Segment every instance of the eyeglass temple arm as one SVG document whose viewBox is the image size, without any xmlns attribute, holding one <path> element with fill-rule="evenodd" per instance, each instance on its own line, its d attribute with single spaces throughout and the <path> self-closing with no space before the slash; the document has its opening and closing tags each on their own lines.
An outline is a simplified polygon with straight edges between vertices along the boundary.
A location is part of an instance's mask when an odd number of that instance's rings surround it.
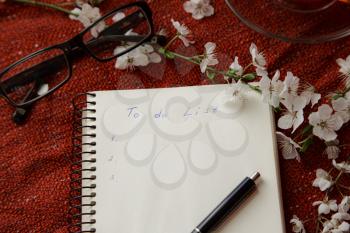
<svg viewBox="0 0 350 233">
<path fill-rule="evenodd" d="M 23 85 L 31 82 L 36 79 L 41 78 L 49 72 L 56 72 L 55 66 L 59 60 L 64 59 L 64 55 L 59 55 L 43 62 L 28 69 L 4 81 L 0 84 L 3 88 L 6 93 L 11 93 L 13 88 L 16 86 Z M 109 35 L 114 33 L 124 34 L 136 25 L 140 23 L 144 18 L 139 17 L 141 11 L 138 11 L 128 16 L 115 23 L 101 32 L 100 35 Z M 88 43 L 88 45 L 96 46 L 101 43 L 105 42 L 102 37 L 90 40 Z M 77 56 L 82 54 L 82 49 L 77 47 L 72 50 L 71 56 Z M 115 39 L 122 39 L 127 41 L 130 36 L 120 35 Z M 38 73 L 41 75 L 30 75 L 28 74 Z M 136 40 L 133 36 L 131 39 Z"/>
</svg>

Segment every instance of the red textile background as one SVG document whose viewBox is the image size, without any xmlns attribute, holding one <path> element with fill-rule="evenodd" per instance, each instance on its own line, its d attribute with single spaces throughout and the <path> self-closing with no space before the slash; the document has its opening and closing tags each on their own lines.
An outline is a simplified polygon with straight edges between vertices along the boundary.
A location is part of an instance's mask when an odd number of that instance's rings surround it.
<svg viewBox="0 0 350 233">
<path fill-rule="evenodd" d="M 167 61 L 160 65 L 132 72 L 114 70 L 114 62 L 100 63 L 87 56 L 74 64 L 74 76 L 64 87 L 36 105 L 27 124 L 17 127 L 11 120 L 12 109 L 4 100 L 0 101 L 0 233 L 25 232 L 66 232 L 69 185 L 69 159 L 71 147 L 71 131 L 72 107 L 70 101 L 77 93 L 94 90 L 183 86 L 203 84 L 207 83 L 197 68 L 175 61 Z M 186 24 L 193 32 L 197 43 L 191 50 L 201 51 L 205 42 L 211 41 L 216 43 L 220 59 L 228 63 L 234 55 L 240 56 L 240 63 L 248 64 L 250 59 L 248 49 L 251 42 L 255 42 L 268 58 L 269 71 L 279 68 L 284 75 L 287 70 L 291 70 L 303 80 L 313 84 L 323 94 L 336 89 L 339 84 L 338 69 L 334 59 L 350 54 L 350 39 L 345 39 L 335 42 L 318 45 L 295 45 L 267 38 L 248 29 L 235 18 L 223 0 L 217 0 L 213 3 L 216 11 L 215 16 L 199 21 L 195 20 L 181 8 L 183 1 L 154 0 L 149 4 L 154 12 L 155 28 L 165 27 L 170 32 L 174 32 L 170 22 L 171 17 Z M 25 55 L 41 48 L 67 40 L 80 31 L 83 27 L 79 22 L 70 20 L 65 14 L 55 11 L 12 3 L 0 4 L 0 69 L 5 67 Z M 317 142 L 316 146 L 303 157 L 301 162 L 280 160 L 280 166 L 286 222 L 296 213 L 301 219 L 313 219 L 315 215 L 315 208 L 311 206 L 312 202 L 321 199 L 322 194 L 311 185 L 317 167 L 330 168 L 330 163 L 322 153 L 324 149 L 323 144 Z M 342 143 L 349 143 L 349 127 L 344 127 L 341 132 Z M 110 2 L 102 6 L 104 13 L 108 9 L 112 9 L 111 4 L 117 5 L 126 1 L 106 0 Z M 309 221 L 306 225 L 309 231 L 314 232 L 313 221 Z M 173 49 L 182 50 L 180 44 L 176 44 Z M 287 232 L 291 232 L 291 228 L 287 222 Z M 343 158 L 348 151 L 342 153 Z"/>
</svg>

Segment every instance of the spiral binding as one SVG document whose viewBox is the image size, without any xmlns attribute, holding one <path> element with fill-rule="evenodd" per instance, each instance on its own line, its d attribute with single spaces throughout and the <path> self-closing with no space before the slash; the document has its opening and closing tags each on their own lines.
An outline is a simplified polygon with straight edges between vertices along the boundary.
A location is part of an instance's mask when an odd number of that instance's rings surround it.
<svg viewBox="0 0 350 233">
<path fill-rule="evenodd" d="M 96 152 L 95 148 L 96 144 L 95 140 L 96 136 L 95 129 L 96 131 L 96 109 L 94 109 L 96 102 L 92 100 L 97 96 L 93 93 L 82 93 L 75 97 L 72 102 L 74 108 L 73 112 L 72 159 L 70 182 L 69 219 L 68 231 L 71 233 L 87 233 L 96 232 L 96 230 L 93 226 L 96 222 L 94 216 L 97 212 L 94 208 L 96 204 L 95 199 L 96 194 L 93 190 L 97 187 L 95 183 L 96 177 L 95 173 L 96 169 L 94 165 L 96 162 Z"/>
</svg>

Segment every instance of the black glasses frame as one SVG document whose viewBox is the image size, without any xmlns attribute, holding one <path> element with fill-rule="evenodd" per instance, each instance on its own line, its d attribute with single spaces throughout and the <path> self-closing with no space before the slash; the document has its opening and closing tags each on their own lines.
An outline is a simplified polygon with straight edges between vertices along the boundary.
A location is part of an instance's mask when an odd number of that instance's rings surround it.
<svg viewBox="0 0 350 233">
<path fill-rule="evenodd" d="M 0 82 L 3 75 L 14 67 L 39 55 L 48 51 L 56 49 L 61 50 L 62 54 L 34 66 L 0 83 L 0 97 L 5 98 L 14 108 L 25 108 L 31 105 L 37 101 L 51 94 L 68 82 L 72 75 L 72 57 L 73 57 L 84 52 L 88 54 L 98 61 L 103 62 L 112 60 L 129 52 L 144 43 L 150 41 L 154 38 L 154 29 L 151 10 L 146 2 L 142 1 L 138 1 L 133 3 L 122 6 L 106 14 L 68 41 L 45 48 L 35 52 L 21 59 L 7 67 L 0 72 Z M 83 40 L 84 35 L 92 28 L 107 18 L 119 11 L 134 6 L 139 7 L 140 12 L 136 12 L 130 15 L 129 15 L 100 32 L 98 36 L 102 35 L 121 38 L 125 41 L 131 40 L 131 41 L 135 42 L 135 36 L 127 36 L 123 34 L 131 29 L 134 25 L 139 23 L 139 20 L 147 20 L 148 25 L 150 30 L 147 36 L 143 36 L 142 40 L 137 41 L 137 43 L 118 54 L 107 58 L 101 58 L 97 56 L 89 49 L 88 44 L 99 44 L 99 38 L 92 39 L 86 43 Z M 68 67 L 68 73 L 66 78 L 60 83 L 42 95 L 37 95 L 36 90 L 41 87 L 35 82 L 34 86 L 27 94 L 22 102 L 23 103 L 16 103 L 5 93 L 17 86 L 34 80 L 39 82 L 37 77 L 30 79 L 23 79 L 23 76 L 35 72 L 44 66 L 53 67 L 55 59 L 62 59 L 62 55 Z M 147 18 L 144 19 L 140 19 L 140 13 Z M 111 34 L 117 32 L 117 35 Z M 156 42 L 157 38 L 156 39 L 152 42 Z"/>
</svg>

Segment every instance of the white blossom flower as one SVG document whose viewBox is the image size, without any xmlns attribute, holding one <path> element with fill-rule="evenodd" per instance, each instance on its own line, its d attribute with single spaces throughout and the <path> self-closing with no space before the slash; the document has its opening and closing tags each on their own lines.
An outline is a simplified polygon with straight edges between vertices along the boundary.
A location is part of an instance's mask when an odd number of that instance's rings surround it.
<svg viewBox="0 0 350 233">
<path fill-rule="evenodd" d="M 258 51 L 257 46 L 253 43 L 252 42 L 249 49 L 252 57 L 252 62 L 254 66 L 258 68 L 265 69 L 266 63 L 267 63 L 263 53 Z"/>
<path fill-rule="evenodd" d="M 259 86 L 262 92 L 263 101 L 270 104 L 271 105 L 275 108 L 279 106 L 280 102 L 280 94 L 283 88 L 283 83 L 280 79 L 279 81 L 280 74 L 279 70 L 277 70 L 274 75 L 271 81 L 267 75 L 263 75 L 259 83 Z"/>
<path fill-rule="evenodd" d="M 317 201 L 313 203 L 313 206 L 318 206 L 318 213 L 319 215 L 324 214 L 326 215 L 330 213 L 331 211 L 336 212 L 338 210 L 338 206 L 336 202 L 336 200 L 329 200 L 324 201 Z"/>
<path fill-rule="evenodd" d="M 286 107 L 287 111 L 285 111 L 278 121 L 278 127 L 282 129 L 289 129 L 293 127 L 293 129 L 292 133 L 303 123 L 304 119 L 303 109 L 305 108 L 306 104 L 306 99 L 302 96 L 290 96 L 290 97 L 284 100 L 282 100 L 283 105 Z"/>
<path fill-rule="evenodd" d="M 332 219 L 338 220 L 339 221 L 346 220 L 346 221 L 350 220 L 350 215 L 349 213 L 339 212 L 337 213 L 336 213 L 332 215 Z"/>
<path fill-rule="evenodd" d="M 347 92 L 346 96 L 345 97 L 341 97 L 335 100 L 332 100 L 332 106 L 335 112 L 335 114 L 341 117 L 344 123 L 344 124 L 350 121 L 350 92 Z"/>
<path fill-rule="evenodd" d="M 295 233 L 306 233 L 306 231 L 304 227 L 303 222 L 295 215 L 293 215 L 293 217 L 290 221 L 293 225 L 292 231 Z"/>
<path fill-rule="evenodd" d="M 296 76 L 294 76 L 292 72 L 287 72 L 287 74 L 283 83 L 284 85 L 283 89 L 281 93 L 281 97 L 286 98 L 290 97 L 291 96 L 297 96 L 298 92 L 299 84 L 300 79 Z"/>
<path fill-rule="evenodd" d="M 190 46 L 189 45 L 194 43 L 195 42 L 190 40 L 186 37 L 189 37 L 191 35 L 191 31 L 188 28 L 188 27 L 183 24 L 181 24 L 177 21 L 174 21 L 172 18 L 171 21 L 174 27 L 177 31 L 177 35 L 179 39 L 183 42 L 186 47 Z"/>
<path fill-rule="evenodd" d="M 345 60 L 341 58 L 338 58 L 336 61 L 337 63 L 340 67 L 339 72 L 340 72 L 345 76 L 349 78 L 350 76 L 350 54 Z"/>
<path fill-rule="evenodd" d="M 350 207 L 350 196 L 344 196 L 341 202 L 338 207 L 340 213 L 347 213 L 349 211 Z"/>
<path fill-rule="evenodd" d="M 187 13 L 191 13 L 193 18 L 197 20 L 204 19 L 202 18 L 206 17 L 210 16 L 214 14 L 214 10 L 213 6 L 210 5 L 210 0 L 188 0 L 190 1 L 186 1 L 183 5 L 184 9 Z"/>
<path fill-rule="evenodd" d="M 350 224 L 347 222 L 343 221 L 342 223 L 337 226 L 337 229 L 332 230 L 332 233 L 348 233 L 350 229 Z"/>
<path fill-rule="evenodd" d="M 238 109 L 242 107 L 244 103 L 246 97 L 245 94 L 246 93 L 250 90 L 248 86 L 239 80 L 237 83 L 233 83 L 228 86 L 230 87 L 225 90 L 225 94 L 223 100 L 224 103 L 225 101 L 225 104 L 230 104 L 234 106 L 234 107 Z"/>
<path fill-rule="evenodd" d="M 216 47 L 216 44 L 212 42 L 207 42 L 204 47 L 205 47 L 204 57 L 201 62 L 200 64 L 200 68 L 202 73 L 206 73 L 204 72 L 206 71 L 208 66 L 212 66 L 218 64 L 218 61 L 214 52 Z"/>
<path fill-rule="evenodd" d="M 344 172 L 345 173 L 350 173 L 350 163 L 346 161 L 345 161 L 338 163 L 334 160 L 333 159 L 332 163 L 335 168 L 339 170 Z"/>
<path fill-rule="evenodd" d="M 333 110 L 332 109 L 329 105 L 325 104 L 324 104 L 319 107 L 317 112 L 314 112 L 309 115 L 309 122 L 313 127 L 313 134 L 326 141 L 331 141 L 336 139 L 337 137 L 336 131 L 340 129 L 343 123 L 342 119 L 337 115 L 336 114 L 332 114 Z"/>
<path fill-rule="evenodd" d="M 147 66 L 149 63 L 149 59 L 147 55 L 141 52 L 141 50 L 136 48 L 136 49 L 133 50 L 117 58 L 115 65 L 115 68 L 123 70 L 126 69 L 134 69 L 135 66 Z"/>
<path fill-rule="evenodd" d="M 338 220 L 332 217 L 332 219 L 324 222 L 323 225 L 324 229 L 323 227 L 322 233 L 348 233 L 350 228 L 350 226 L 347 222 Z"/>
<path fill-rule="evenodd" d="M 235 56 L 234 61 L 230 66 L 229 68 L 231 68 L 229 69 L 235 71 L 235 74 L 239 76 L 241 76 L 243 73 L 243 68 L 239 63 L 238 58 L 239 57 Z"/>
<path fill-rule="evenodd" d="M 298 144 L 289 137 L 280 132 L 276 132 L 277 138 L 278 143 L 282 151 L 282 155 L 284 159 L 295 159 L 300 162 L 300 156 L 298 150 L 298 149 L 302 148 Z"/>
<path fill-rule="evenodd" d="M 97 7 L 92 7 L 91 5 L 87 4 L 83 4 L 81 8 L 76 8 L 71 11 L 72 13 L 77 14 L 79 15 L 77 16 L 73 15 L 69 15 L 69 18 L 73 20 L 77 20 L 81 22 L 84 26 L 86 28 L 88 27 L 96 21 L 101 17 L 100 9 Z M 90 30 L 92 36 L 96 38 L 101 31 L 105 29 L 106 25 L 103 21 L 101 21 L 95 26 Z"/>
<path fill-rule="evenodd" d="M 321 94 L 317 93 L 315 93 L 315 88 L 311 85 L 306 88 L 305 89 L 301 94 L 302 97 L 303 95 L 306 99 L 306 105 L 310 104 L 311 102 L 311 107 L 318 103 L 321 98 Z"/>
<path fill-rule="evenodd" d="M 316 179 L 314 180 L 312 185 L 315 187 L 317 187 L 322 191 L 324 191 L 330 188 L 333 184 L 332 178 L 325 170 L 321 169 L 317 169 L 316 172 Z"/>
<path fill-rule="evenodd" d="M 339 145 L 339 141 L 340 140 L 336 139 L 335 140 L 327 142 L 326 141 L 326 146 L 327 146 L 324 152 L 326 155 L 327 153 L 328 159 L 334 159 L 338 158 L 340 151 L 341 151 L 338 145 Z"/>
<path fill-rule="evenodd" d="M 332 215 L 331 220 L 329 220 L 323 223 L 323 228 L 324 226 L 322 233 L 344 233 L 349 232 L 350 226 L 346 221 L 350 220 L 350 215 L 347 213 L 343 213 L 339 212 L 337 213 Z"/>
</svg>

